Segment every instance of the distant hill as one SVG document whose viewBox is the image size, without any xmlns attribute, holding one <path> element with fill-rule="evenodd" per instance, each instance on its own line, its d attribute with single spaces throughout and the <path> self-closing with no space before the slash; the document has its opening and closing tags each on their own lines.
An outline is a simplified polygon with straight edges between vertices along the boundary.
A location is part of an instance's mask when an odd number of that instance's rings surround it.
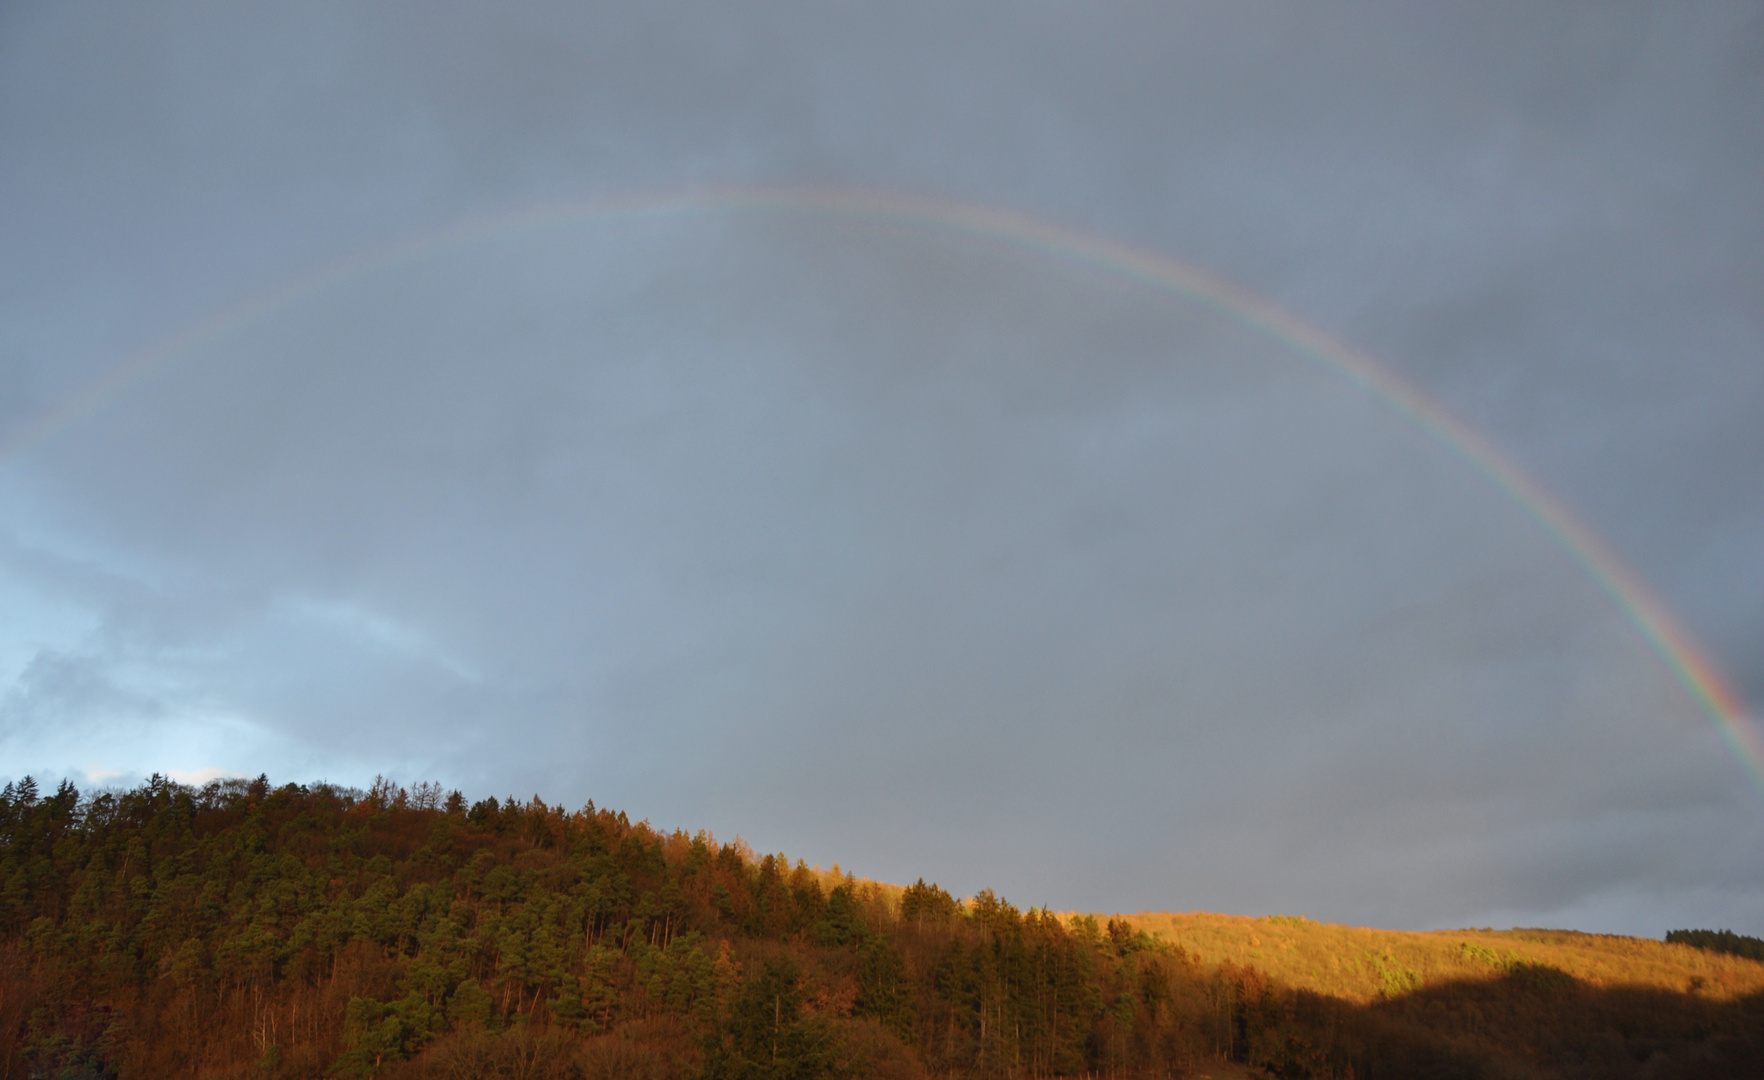
<svg viewBox="0 0 1764 1080">
<path fill-rule="evenodd" d="M 905 887 L 865 881 L 697 834 L 664 833 L 592 804 L 573 812 L 537 800 L 468 800 L 431 785 L 376 784 L 370 791 L 226 780 L 194 790 L 157 777 L 134 791 L 83 797 L 68 784 L 47 795 L 28 781 L 0 790 L 0 1077 L 93 1078 L 703 1078 L 707 1080 L 1043 1076 L 1514 1077 L 1764 1077 L 1764 962 L 1691 946 L 1557 931 L 1394 932 L 1319 924 L 1300 918 L 1148 913 L 1119 917 L 1022 910 L 987 891 L 962 901 L 923 880 Z"/>
<path fill-rule="evenodd" d="M 1548 969 L 1563 972 L 1588 988 L 1645 988 L 1673 993 L 1693 993 L 1710 1000 L 1731 1001 L 1764 992 L 1764 963 L 1677 944 L 1632 937 L 1537 929 L 1406 932 L 1327 924 L 1293 916 L 1248 917 L 1198 913 L 1141 913 L 1123 917 L 1133 928 L 1180 947 L 1206 964 L 1253 965 L 1286 986 L 1362 1003 L 1388 1000 L 1418 989 L 1497 978 L 1517 972 Z"/>
</svg>

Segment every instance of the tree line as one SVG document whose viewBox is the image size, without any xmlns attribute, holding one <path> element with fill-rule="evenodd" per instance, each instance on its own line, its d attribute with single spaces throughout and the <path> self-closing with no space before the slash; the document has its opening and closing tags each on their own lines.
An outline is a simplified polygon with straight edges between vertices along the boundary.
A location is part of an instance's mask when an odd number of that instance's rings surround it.
<svg viewBox="0 0 1764 1080">
<path fill-rule="evenodd" d="M 1729 930 L 1699 930 L 1686 929 L 1667 931 L 1664 940 L 1669 944 L 1682 944 L 1703 950 L 1739 956 L 1754 960 L 1764 961 L 1764 939 L 1737 934 Z"/>
<path fill-rule="evenodd" d="M 468 800 L 431 784 L 348 788 L 230 780 L 193 788 L 156 776 L 133 790 L 82 795 L 68 782 L 46 795 L 29 778 L 0 790 L 0 1077 L 698 1077 L 704 1080 L 806 1080 L 818 1077 L 1177 1076 L 1232 1059 L 1282 1077 L 1468 1076 L 1511 1053 L 1547 1065 L 1537 1047 L 1502 1048 L 1501 1016 L 1586 1008 L 1574 983 L 1513 976 L 1484 993 L 1479 1022 L 1458 1035 L 1434 1033 L 1424 995 L 1372 1009 L 1279 987 L 1251 967 L 1212 965 L 1120 922 L 1021 909 L 986 890 L 962 901 L 933 883 L 891 888 L 684 831 L 663 832 L 591 803 L 573 812 L 536 798 Z M 1656 1018 L 1635 1037 L 1685 1041 L 1696 1061 L 1750 1060 L 1720 1041 L 1756 1017 L 1651 1005 L 1634 1010 Z"/>
</svg>

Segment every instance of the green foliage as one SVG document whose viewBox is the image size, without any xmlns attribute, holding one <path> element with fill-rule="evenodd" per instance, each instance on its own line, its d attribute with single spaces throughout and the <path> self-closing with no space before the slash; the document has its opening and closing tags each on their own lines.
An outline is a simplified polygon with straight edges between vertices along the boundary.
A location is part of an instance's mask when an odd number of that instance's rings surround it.
<svg viewBox="0 0 1764 1080">
<path fill-rule="evenodd" d="M 1511 954 L 1505 959 L 1495 950 L 1489 947 L 1466 942 L 1460 944 L 1460 954 L 1466 958 L 1484 963 L 1491 966 L 1504 969 L 1512 960 Z"/>
<path fill-rule="evenodd" d="M 1505 973 L 1514 985 L 1539 994 L 1556 994 L 1567 990 L 1575 984 L 1573 978 L 1560 969 L 1551 965 L 1523 959 L 1510 952 L 1503 956 L 1491 948 L 1466 942 L 1460 944 L 1460 954 L 1466 958 L 1484 963 Z"/>
<path fill-rule="evenodd" d="M 1575 980 L 1565 972 L 1549 964 L 1526 961 L 1517 961 L 1508 966 L 1507 971 L 1510 979 L 1517 985 L 1539 994 L 1551 995 L 1563 993 L 1574 987 Z"/>
<path fill-rule="evenodd" d="M 959 915 L 962 909 L 960 903 L 946 891 L 934 884 L 928 885 L 921 877 L 916 883 L 903 890 L 899 903 L 899 915 L 902 921 L 921 923 L 945 923 Z"/>
<path fill-rule="evenodd" d="M 349 1048 L 338 1060 L 334 1071 L 344 1076 L 365 1076 L 375 1073 L 384 1062 L 406 1056 L 445 1028 L 445 1020 L 441 1011 L 418 995 L 414 994 L 392 1002 L 383 1002 L 368 998 L 349 999 L 345 1015 L 345 1039 Z"/>
<path fill-rule="evenodd" d="M 494 1001 L 476 979 L 464 979 L 454 989 L 446 1003 L 446 1015 L 452 1025 L 484 1028 L 490 1025 Z"/>
<path fill-rule="evenodd" d="M 659 948 L 640 944 L 634 948 L 636 978 L 650 1003 L 680 1014 L 710 1011 L 717 1005 L 713 957 L 703 948 L 700 935 L 690 934 Z"/>
<path fill-rule="evenodd" d="M 871 936 L 862 946 L 855 1005 L 858 1012 L 875 1018 L 903 1039 L 911 1039 L 915 1013 L 915 989 L 906 962 L 890 934 Z"/>
<path fill-rule="evenodd" d="M 1673 930 L 1667 932 L 1664 940 L 1670 944 L 1682 944 L 1709 951 L 1734 955 L 1754 960 L 1764 961 L 1764 939 L 1738 934 L 1728 930 Z"/>
<path fill-rule="evenodd" d="M 800 970 L 790 961 L 770 961 L 744 983 L 740 993 L 705 1039 L 703 1080 L 813 1080 L 835 1073 L 830 1034 L 824 1024 L 803 1016 Z"/>
<path fill-rule="evenodd" d="M 861 944 L 868 934 L 868 929 L 863 919 L 861 906 L 850 887 L 842 885 L 833 889 L 827 898 L 824 916 L 816 926 L 816 938 L 821 945 L 836 947 Z"/>
<path fill-rule="evenodd" d="M 1125 957 L 1134 953 L 1158 950 L 1159 946 L 1157 940 L 1143 930 L 1136 930 L 1124 919 L 1110 918 L 1106 927 L 1106 936 L 1111 946 L 1119 956 Z"/>
<path fill-rule="evenodd" d="M 1388 953 L 1370 955 L 1370 961 L 1380 978 L 1382 996 L 1387 999 L 1397 998 L 1415 991 L 1422 985 L 1422 979 L 1419 973 L 1405 967 Z"/>
</svg>

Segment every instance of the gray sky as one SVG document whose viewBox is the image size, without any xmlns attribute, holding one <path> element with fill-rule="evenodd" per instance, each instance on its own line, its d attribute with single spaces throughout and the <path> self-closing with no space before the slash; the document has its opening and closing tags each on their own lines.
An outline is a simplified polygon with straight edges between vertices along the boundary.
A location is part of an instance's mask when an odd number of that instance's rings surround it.
<svg viewBox="0 0 1764 1080">
<path fill-rule="evenodd" d="M 1080 262 L 923 224 L 685 205 L 438 243 L 331 280 L 195 346 L 0 463 L 0 773 L 123 784 L 154 770 L 364 783 L 376 774 L 602 805 L 890 880 L 926 878 L 1058 908 L 1224 910 L 1398 926 L 1550 924 L 1655 935 L 1685 925 L 1764 933 L 1764 796 L 1691 696 L 1581 566 L 1463 457 L 1339 375 L 1190 301 Z M 1764 688 L 1764 4 L 1466 4 L 622 5 L 11 5 L 0 6 L 0 443 L 190 326 L 382 246 L 555 202 L 738 185 L 872 188 L 1004 208 L 1212 270 L 1377 358 L 1473 426 L 1586 520 L 1666 602 L 1753 703 Z"/>
</svg>

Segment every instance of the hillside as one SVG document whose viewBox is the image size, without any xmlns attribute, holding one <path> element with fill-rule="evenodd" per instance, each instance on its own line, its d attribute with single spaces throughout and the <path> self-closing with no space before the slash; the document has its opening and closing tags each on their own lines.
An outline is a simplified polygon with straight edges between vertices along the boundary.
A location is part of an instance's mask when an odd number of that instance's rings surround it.
<svg viewBox="0 0 1764 1080">
<path fill-rule="evenodd" d="M 1414 990 L 1484 980 L 1528 967 L 1556 969 L 1593 989 L 1639 988 L 1674 993 L 1694 993 L 1707 1000 L 1732 1001 L 1764 992 L 1764 964 L 1734 956 L 1640 938 L 1538 929 L 1408 932 L 1327 924 L 1293 916 L 1248 917 L 1202 913 L 1141 913 L 1121 917 L 1135 929 L 1179 947 L 1209 966 L 1225 961 L 1254 966 L 1282 985 L 1360 1003 L 1376 1002 Z"/>
<path fill-rule="evenodd" d="M 157 777 L 137 790 L 83 797 L 68 784 L 45 796 L 29 781 L 0 790 L 0 1078 L 609 1078 L 718 1080 L 1038 1076 L 1519 1077 L 1755 1077 L 1764 1074 L 1764 964 L 1683 946 L 1551 931 L 1404 934 L 1273 918 L 1156 914 L 1116 918 L 1022 910 L 987 891 L 960 902 L 935 885 L 887 886 L 684 832 L 663 833 L 591 803 L 575 812 L 534 800 L 467 800 L 429 784 L 368 790 L 231 781 L 190 789 Z"/>
</svg>

